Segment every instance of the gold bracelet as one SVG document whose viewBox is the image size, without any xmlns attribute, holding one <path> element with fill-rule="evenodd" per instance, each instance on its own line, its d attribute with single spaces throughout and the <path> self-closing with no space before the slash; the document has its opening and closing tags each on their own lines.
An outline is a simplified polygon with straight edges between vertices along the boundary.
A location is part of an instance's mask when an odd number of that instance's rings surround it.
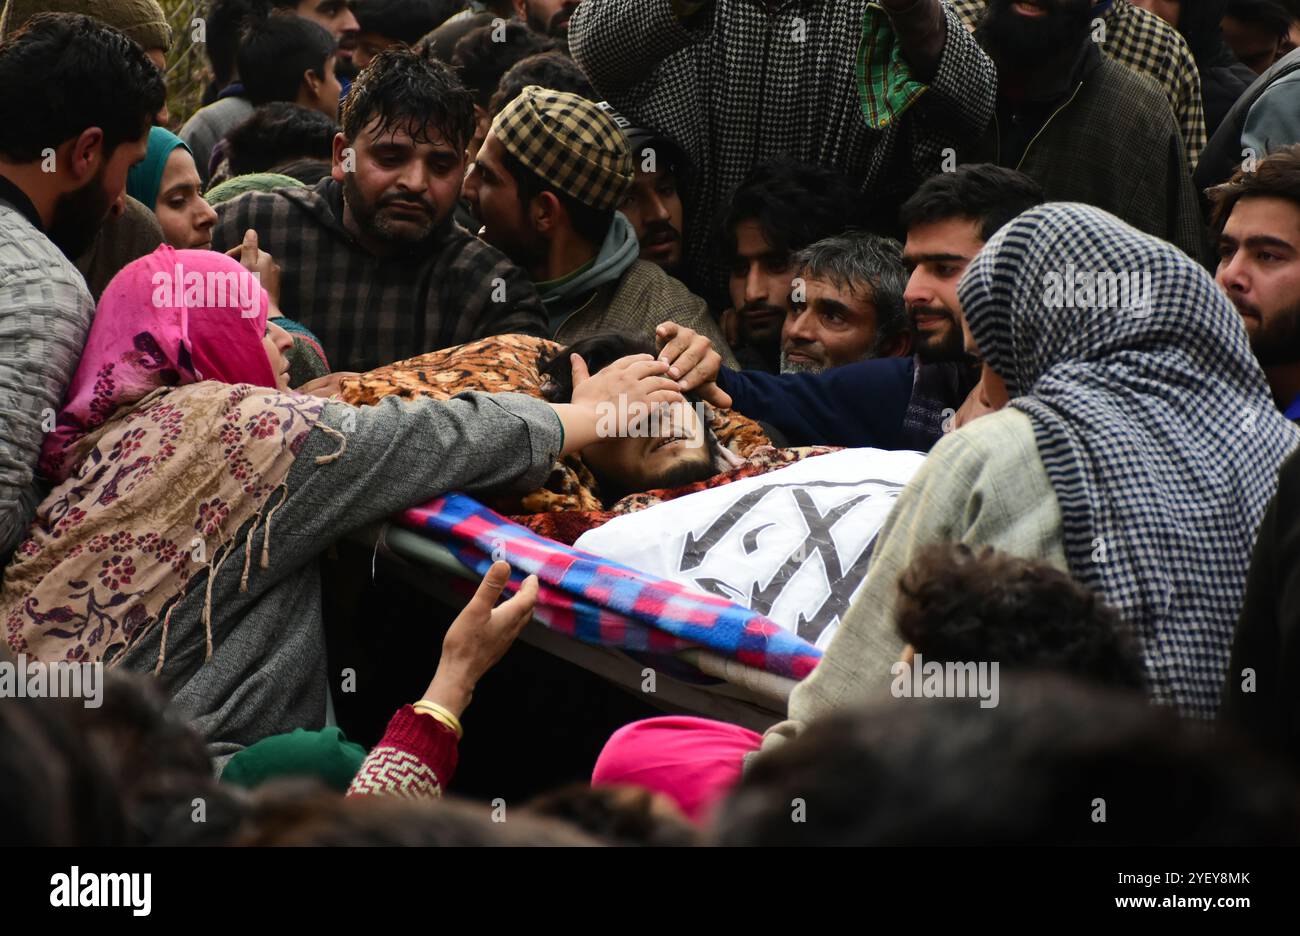
<svg viewBox="0 0 1300 936">
<path fill-rule="evenodd" d="M 463 729 L 459 720 L 450 710 L 434 702 L 422 699 L 413 704 L 413 709 L 417 712 L 434 718 L 453 731 L 457 736 L 458 740 L 463 738 Z"/>
</svg>

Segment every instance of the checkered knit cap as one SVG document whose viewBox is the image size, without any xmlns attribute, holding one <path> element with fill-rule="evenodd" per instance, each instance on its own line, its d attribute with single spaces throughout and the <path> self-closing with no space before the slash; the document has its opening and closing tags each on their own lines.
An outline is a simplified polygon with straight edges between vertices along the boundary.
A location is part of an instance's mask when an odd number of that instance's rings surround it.
<svg viewBox="0 0 1300 936">
<path fill-rule="evenodd" d="M 577 95 L 530 85 L 499 113 L 490 131 L 514 157 L 548 184 L 596 210 L 617 208 L 634 180 L 633 164 L 629 147 L 617 124 L 594 103 Z"/>
</svg>

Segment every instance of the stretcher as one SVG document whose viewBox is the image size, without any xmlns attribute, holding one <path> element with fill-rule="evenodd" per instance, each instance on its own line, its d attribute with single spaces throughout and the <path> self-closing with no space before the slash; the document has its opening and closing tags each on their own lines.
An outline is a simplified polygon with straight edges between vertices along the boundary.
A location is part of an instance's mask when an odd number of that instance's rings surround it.
<svg viewBox="0 0 1300 936">
<path fill-rule="evenodd" d="M 760 732 L 785 717 L 787 702 L 796 680 L 749 666 L 705 648 L 688 648 L 677 651 L 670 660 L 650 659 L 617 648 L 591 644 L 547 628 L 535 618 L 525 627 L 520 639 L 552 655 L 590 671 L 668 713 L 689 714 L 731 722 Z M 374 562 L 422 593 L 457 611 L 464 607 L 465 597 L 450 586 L 457 579 L 477 581 L 479 577 L 442 544 L 391 522 L 370 528 L 358 536 L 372 552 Z"/>
</svg>

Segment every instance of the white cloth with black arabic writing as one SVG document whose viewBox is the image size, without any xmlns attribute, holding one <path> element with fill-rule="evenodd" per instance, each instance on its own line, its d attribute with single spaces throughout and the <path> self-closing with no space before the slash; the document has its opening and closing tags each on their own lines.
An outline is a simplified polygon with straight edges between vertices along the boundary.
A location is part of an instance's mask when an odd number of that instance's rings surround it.
<svg viewBox="0 0 1300 936">
<path fill-rule="evenodd" d="M 761 613 L 820 648 L 825 648 L 863 581 L 878 532 L 899 493 L 926 458 L 921 452 L 849 449 L 802 461 L 776 471 L 678 498 L 611 521 L 580 536 L 574 547 L 628 565 L 641 571 L 716 594 Z"/>
</svg>

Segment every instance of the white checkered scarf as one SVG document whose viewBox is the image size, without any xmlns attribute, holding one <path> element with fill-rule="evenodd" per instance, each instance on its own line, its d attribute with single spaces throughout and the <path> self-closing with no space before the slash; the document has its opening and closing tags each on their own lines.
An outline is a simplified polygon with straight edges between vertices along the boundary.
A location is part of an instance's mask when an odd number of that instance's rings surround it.
<svg viewBox="0 0 1300 936">
<path fill-rule="evenodd" d="M 1237 312 L 1203 269 L 1170 244 L 1140 232 L 1102 210 L 1058 202 L 1029 210 L 1000 230 L 973 261 L 959 284 L 959 298 L 982 357 L 1005 381 L 1014 407 L 1030 415 L 1037 447 L 1060 504 L 1066 557 L 1075 578 L 1105 596 L 1141 640 L 1153 698 L 1197 718 L 1214 718 L 1258 525 L 1276 486 L 1278 468 L 1300 436 L 1276 409 Z M 1047 274 L 1065 275 L 1070 263 L 1074 271 L 1151 272 L 1149 301 L 1142 315 L 1127 309 L 1047 308 L 1044 291 Z"/>
</svg>

